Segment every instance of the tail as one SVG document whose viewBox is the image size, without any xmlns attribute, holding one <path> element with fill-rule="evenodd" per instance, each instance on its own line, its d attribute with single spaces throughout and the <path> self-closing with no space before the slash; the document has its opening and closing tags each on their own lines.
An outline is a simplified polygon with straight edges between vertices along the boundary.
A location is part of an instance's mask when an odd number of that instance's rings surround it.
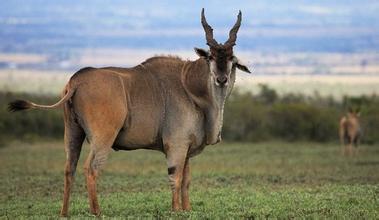
<svg viewBox="0 0 379 220">
<path fill-rule="evenodd" d="M 63 98 L 56 103 L 52 105 L 40 105 L 29 101 L 23 100 L 16 100 L 8 104 L 8 111 L 13 112 L 25 110 L 34 108 L 41 109 L 51 109 L 59 107 L 67 101 L 72 97 L 75 91 L 75 89 L 69 89 L 67 93 L 65 94 Z"/>
</svg>

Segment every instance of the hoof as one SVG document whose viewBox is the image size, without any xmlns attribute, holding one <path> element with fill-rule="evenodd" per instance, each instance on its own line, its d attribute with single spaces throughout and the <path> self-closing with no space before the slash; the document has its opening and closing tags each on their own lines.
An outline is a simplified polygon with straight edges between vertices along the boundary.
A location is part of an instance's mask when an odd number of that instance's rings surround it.
<svg viewBox="0 0 379 220">
<path fill-rule="evenodd" d="M 98 217 L 102 214 L 101 213 L 100 211 L 92 211 L 90 212 L 93 216 Z"/>
<path fill-rule="evenodd" d="M 178 212 L 182 210 L 178 207 L 172 207 L 171 211 L 174 212 Z"/>
<path fill-rule="evenodd" d="M 67 218 L 68 216 L 68 214 L 66 213 L 60 213 L 59 217 L 60 216 L 62 218 Z"/>
</svg>

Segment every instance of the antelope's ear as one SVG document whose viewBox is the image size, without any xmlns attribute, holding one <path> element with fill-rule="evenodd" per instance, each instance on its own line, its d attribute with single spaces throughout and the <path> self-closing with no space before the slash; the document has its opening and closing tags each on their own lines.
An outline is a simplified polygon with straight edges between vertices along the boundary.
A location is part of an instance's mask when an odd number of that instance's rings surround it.
<svg viewBox="0 0 379 220">
<path fill-rule="evenodd" d="M 209 51 L 205 50 L 206 49 L 197 48 L 195 47 L 194 49 L 197 55 L 202 58 L 207 59 L 209 59 L 210 55 Z"/>
<path fill-rule="evenodd" d="M 247 73 L 251 73 L 251 72 L 247 66 L 240 63 L 237 57 L 234 56 L 233 58 L 233 62 L 236 67 L 237 68 L 242 71 Z"/>
<path fill-rule="evenodd" d="M 247 66 L 237 63 L 236 62 L 236 67 L 242 71 L 244 72 L 251 73 L 251 72 L 248 68 Z"/>
</svg>

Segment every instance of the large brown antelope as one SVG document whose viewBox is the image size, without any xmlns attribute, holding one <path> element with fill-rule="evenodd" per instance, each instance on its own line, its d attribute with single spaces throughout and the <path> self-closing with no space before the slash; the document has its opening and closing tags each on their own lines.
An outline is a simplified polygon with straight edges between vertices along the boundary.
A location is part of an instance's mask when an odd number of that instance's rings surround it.
<svg viewBox="0 0 379 220">
<path fill-rule="evenodd" d="M 73 75 L 65 87 L 60 101 L 52 105 L 40 105 L 28 101 L 18 100 L 9 104 L 9 110 L 15 111 L 33 108 L 42 109 L 50 109 L 63 106 L 65 131 L 64 137 L 66 156 L 63 204 L 60 215 L 67 216 L 68 212 L 70 193 L 76 168 L 84 139 L 90 143 L 90 151 L 84 166 L 91 213 L 99 216 L 100 210 L 96 193 L 96 180 L 110 150 L 125 150 L 148 149 L 161 151 L 165 154 L 167 161 L 169 180 L 172 192 L 172 209 L 176 211 L 181 209 L 190 210 L 189 192 L 190 176 L 189 158 L 199 154 L 205 146 L 218 143 L 221 139 L 224 103 L 231 92 L 236 78 L 236 68 L 250 73 L 249 69 L 240 63 L 233 53 L 233 48 L 237 38 L 237 33 L 241 23 L 241 12 L 239 12 L 237 21 L 230 31 L 228 40 L 223 44 L 218 43 L 213 37 L 213 30 L 206 20 L 203 9 L 201 15 L 201 21 L 210 51 L 194 48 L 200 58 L 194 61 L 185 61 L 175 57 L 151 57 L 141 64 L 132 68 L 107 67 L 103 68 L 85 68 L 80 70 Z M 179 200 L 181 195 L 181 205 Z"/>
<path fill-rule="evenodd" d="M 343 155 L 348 155 L 350 156 L 354 154 L 357 154 L 358 150 L 358 146 L 360 142 L 361 134 L 361 128 L 359 118 L 360 114 L 359 109 L 355 110 L 351 108 L 349 108 L 349 110 L 346 115 L 341 118 L 340 120 L 339 129 L 339 133 L 341 145 L 342 148 L 341 151 Z M 353 150 L 353 146 L 354 144 L 354 148 Z"/>
</svg>

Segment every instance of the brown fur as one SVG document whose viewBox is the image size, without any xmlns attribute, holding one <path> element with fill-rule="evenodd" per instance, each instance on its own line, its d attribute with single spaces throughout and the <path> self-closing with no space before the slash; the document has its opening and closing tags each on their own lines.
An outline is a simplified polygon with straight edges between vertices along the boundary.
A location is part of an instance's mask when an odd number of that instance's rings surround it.
<svg viewBox="0 0 379 220">
<path fill-rule="evenodd" d="M 359 113 L 350 111 L 344 116 L 340 119 L 339 130 L 339 131 L 340 140 L 342 148 L 341 150 L 343 155 L 350 155 L 348 156 L 354 155 L 358 153 L 358 146 L 360 142 L 361 134 L 361 129 L 359 117 Z M 354 144 L 355 148 L 352 148 Z"/>
<path fill-rule="evenodd" d="M 96 191 L 96 182 L 100 169 L 104 164 L 109 153 L 112 148 L 120 150 L 151 149 L 161 151 L 166 155 L 169 167 L 175 167 L 174 172 L 169 175 L 173 193 L 172 210 L 190 209 L 188 190 L 190 180 L 189 171 L 189 158 L 201 152 L 210 139 L 216 143 L 219 134 L 218 127 L 212 125 L 218 117 L 219 109 L 215 107 L 209 76 L 209 68 L 207 62 L 201 58 L 195 61 L 184 61 L 179 59 L 167 57 L 160 57 L 147 60 L 142 64 L 132 68 L 107 67 L 103 68 L 86 68 L 79 71 L 71 77 L 59 102 L 64 104 L 65 142 L 65 149 L 67 157 L 65 168 L 65 179 L 63 204 L 61 212 L 61 216 L 67 216 L 71 189 L 83 141 L 86 137 L 91 145 L 90 151 L 84 166 L 91 214 L 100 215 L 100 211 Z M 35 108 L 51 108 L 51 106 L 43 106 L 25 101 L 26 105 Z M 212 119 L 205 120 L 208 116 Z M 66 102 L 61 101 L 66 98 Z"/>
<path fill-rule="evenodd" d="M 175 57 L 164 57 L 160 56 L 148 59 L 138 66 L 131 68 L 110 67 L 100 68 L 83 68 L 71 77 L 65 88 L 60 101 L 50 106 L 37 104 L 27 101 L 19 101 L 10 105 L 10 109 L 20 110 L 29 108 L 52 109 L 63 105 L 64 109 L 65 141 L 66 158 L 63 203 L 60 216 L 67 216 L 69 207 L 69 199 L 73 181 L 83 142 L 86 137 L 90 145 L 90 151 L 84 166 L 91 214 L 98 216 L 100 212 L 96 191 L 96 183 L 101 168 L 104 164 L 111 149 L 122 150 L 150 149 L 160 151 L 166 154 L 170 186 L 172 190 L 172 210 L 190 210 L 189 192 L 190 174 L 189 159 L 202 151 L 206 145 L 218 143 L 221 139 L 222 117 L 225 100 L 231 92 L 235 79 L 235 73 L 236 65 L 230 72 L 230 83 L 226 86 L 216 86 L 215 80 L 210 72 L 209 62 L 203 57 L 195 61 L 185 61 Z"/>
</svg>

